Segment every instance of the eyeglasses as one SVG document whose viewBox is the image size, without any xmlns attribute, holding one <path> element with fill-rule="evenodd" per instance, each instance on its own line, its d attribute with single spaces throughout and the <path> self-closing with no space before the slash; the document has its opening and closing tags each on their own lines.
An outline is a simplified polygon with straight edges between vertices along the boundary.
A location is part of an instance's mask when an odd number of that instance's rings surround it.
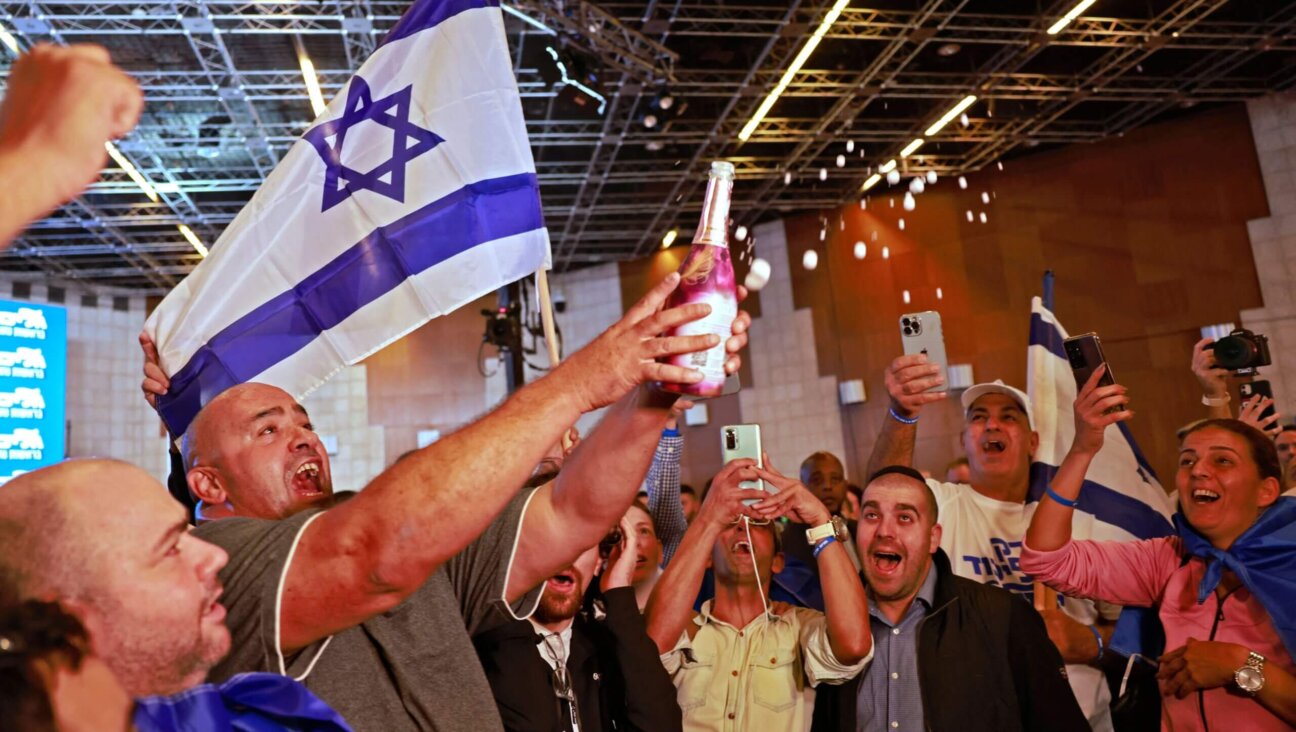
<svg viewBox="0 0 1296 732">
<path fill-rule="evenodd" d="M 552 677 L 552 687 L 556 697 L 567 704 L 573 731 L 579 732 L 581 725 L 578 706 L 575 692 L 570 673 L 566 665 L 566 654 L 561 637 L 556 634 L 548 634 L 542 637 L 546 653 L 554 664 L 554 673 Z"/>
<path fill-rule="evenodd" d="M 773 523 L 773 519 L 759 519 L 747 517 L 748 525 L 755 526 L 767 526 Z M 742 523 L 744 516 L 740 515 L 734 518 L 730 523 L 731 526 L 736 526 Z"/>
</svg>

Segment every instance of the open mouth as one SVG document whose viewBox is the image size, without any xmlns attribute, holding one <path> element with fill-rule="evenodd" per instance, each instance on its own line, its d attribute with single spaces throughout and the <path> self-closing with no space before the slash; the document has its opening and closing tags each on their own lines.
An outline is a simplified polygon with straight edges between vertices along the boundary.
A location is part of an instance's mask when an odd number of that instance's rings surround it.
<svg viewBox="0 0 1296 732">
<path fill-rule="evenodd" d="M 1210 504 L 1218 501 L 1221 497 L 1219 493 L 1205 488 L 1197 488 L 1192 491 L 1191 498 L 1194 503 L 1201 505 Z"/>
<path fill-rule="evenodd" d="M 735 542 L 731 548 L 732 552 L 735 554 L 751 555 L 752 551 L 750 543 L 744 539 Z"/>
<path fill-rule="evenodd" d="M 872 552 L 872 557 L 875 568 L 882 574 L 892 574 L 898 569 L 903 559 L 901 555 L 893 552 L 879 551 Z"/>
<path fill-rule="evenodd" d="M 641 554 L 637 555 L 636 562 L 636 566 L 640 567 L 646 564 L 648 560 L 646 556 Z"/>
<path fill-rule="evenodd" d="M 576 579 L 574 574 L 570 572 L 562 572 L 551 577 L 548 581 L 548 586 L 556 592 L 563 593 L 567 593 L 576 587 Z"/>
<path fill-rule="evenodd" d="M 304 496 L 318 496 L 324 494 L 321 482 L 321 464 L 317 461 L 309 461 L 299 466 L 293 475 L 292 484 L 295 491 Z"/>
<path fill-rule="evenodd" d="M 1006 445 L 1003 441 L 995 439 L 991 439 L 983 441 L 982 446 L 983 451 L 989 454 L 996 454 L 1003 453 L 1006 449 Z"/>
</svg>

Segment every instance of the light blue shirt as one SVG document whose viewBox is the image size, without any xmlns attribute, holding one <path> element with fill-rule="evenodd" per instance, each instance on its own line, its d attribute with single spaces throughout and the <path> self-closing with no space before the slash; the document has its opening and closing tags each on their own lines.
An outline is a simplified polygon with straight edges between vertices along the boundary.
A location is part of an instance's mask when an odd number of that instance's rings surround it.
<svg viewBox="0 0 1296 732">
<path fill-rule="evenodd" d="M 923 729 L 924 717 L 917 665 L 917 631 L 921 621 L 932 607 L 937 575 L 935 566 L 931 565 L 917 596 L 899 623 L 893 626 L 876 606 L 870 593 L 869 610 L 873 641 L 873 660 L 862 678 L 857 699 L 857 732 L 887 732 Z"/>
</svg>

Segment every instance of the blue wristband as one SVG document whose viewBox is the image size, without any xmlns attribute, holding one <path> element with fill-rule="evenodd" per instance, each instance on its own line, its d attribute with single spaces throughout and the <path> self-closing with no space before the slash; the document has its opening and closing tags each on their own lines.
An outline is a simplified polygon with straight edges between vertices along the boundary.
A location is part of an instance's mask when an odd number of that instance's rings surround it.
<svg viewBox="0 0 1296 732">
<path fill-rule="evenodd" d="M 918 420 L 918 417 L 908 418 L 902 416 L 895 411 L 893 407 L 888 406 L 888 412 L 891 417 L 902 424 L 911 425 L 917 424 Z"/>
<path fill-rule="evenodd" d="M 681 435 L 677 428 L 667 428 L 662 431 L 662 437 L 676 437 Z"/>
<path fill-rule="evenodd" d="M 1094 635 L 1098 649 L 1096 656 L 1094 659 L 1095 662 L 1101 662 L 1104 656 L 1105 650 L 1104 642 L 1100 632 L 1096 626 L 1088 626 L 1088 627 Z"/>
<path fill-rule="evenodd" d="M 813 556 L 817 559 L 820 553 L 828 546 L 832 543 L 836 542 L 835 536 L 828 536 L 817 543 L 813 550 Z"/>
<path fill-rule="evenodd" d="M 1054 491 L 1050 486 L 1046 486 L 1046 495 L 1059 504 L 1073 509 L 1078 506 L 1078 496 L 1076 500 L 1071 500 L 1063 497 Z"/>
</svg>

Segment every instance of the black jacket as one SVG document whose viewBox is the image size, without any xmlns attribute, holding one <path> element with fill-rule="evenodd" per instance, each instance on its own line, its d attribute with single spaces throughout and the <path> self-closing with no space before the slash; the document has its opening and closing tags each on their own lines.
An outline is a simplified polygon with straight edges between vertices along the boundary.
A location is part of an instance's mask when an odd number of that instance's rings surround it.
<svg viewBox="0 0 1296 732">
<path fill-rule="evenodd" d="M 601 621 L 590 620 L 581 612 L 574 621 L 569 658 L 567 662 L 580 711 L 582 732 L 610 732 L 614 730 L 635 730 L 645 732 L 681 732 L 682 716 L 673 684 L 646 629 L 632 587 L 612 589 L 604 595 L 606 617 Z M 541 639 L 528 620 L 513 621 L 481 633 L 472 639 L 490 684 L 505 727 L 510 732 L 555 732 L 568 729 L 565 702 L 558 699 L 553 689 L 553 672 L 536 648 Z"/>
<path fill-rule="evenodd" d="M 918 632 L 918 669 L 926 730 L 933 732 L 1013 732 L 1018 731 L 1089 732 L 1090 728 L 1067 681 L 1063 660 L 1048 636 L 1042 617 L 1023 599 L 1003 589 L 954 576 L 944 551 L 937 551 L 933 562 L 937 577 L 933 607 L 920 624 Z M 817 732 L 856 731 L 856 702 L 864 673 L 842 686 L 819 686 L 812 730 Z"/>
</svg>

